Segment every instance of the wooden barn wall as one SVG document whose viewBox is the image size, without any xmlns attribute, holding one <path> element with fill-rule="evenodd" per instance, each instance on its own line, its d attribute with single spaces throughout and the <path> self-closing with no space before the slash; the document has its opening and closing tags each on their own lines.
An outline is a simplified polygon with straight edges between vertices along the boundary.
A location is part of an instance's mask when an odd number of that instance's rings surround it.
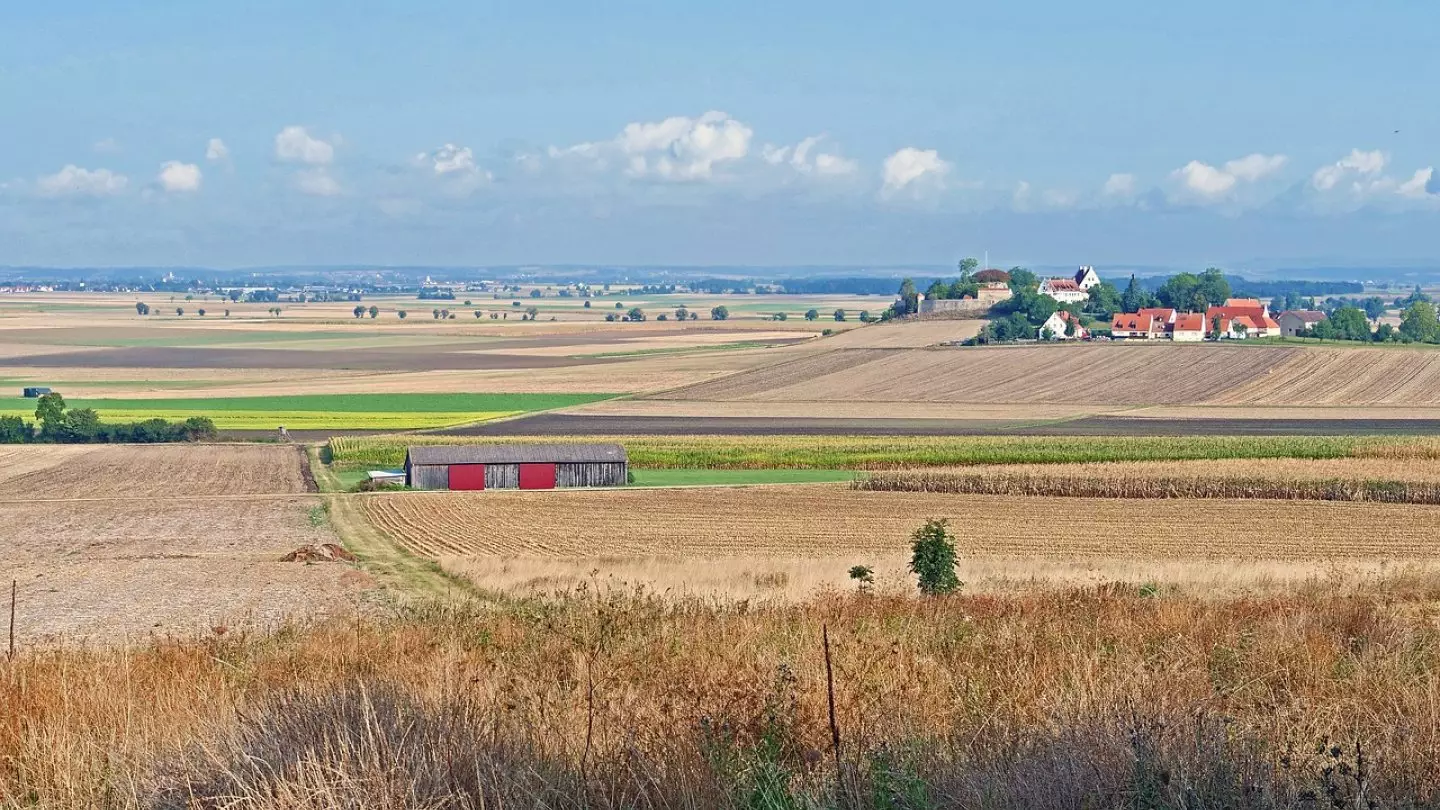
<svg viewBox="0 0 1440 810">
<path fill-rule="evenodd" d="M 597 462 L 593 463 L 562 463 L 557 465 L 556 478 L 556 487 L 622 486 L 626 484 L 627 474 L 627 467 L 626 463 Z"/>
<path fill-rule="evenodd" d="M 449 488 L 448 465 L 411 465 L 410 470 L 410 486 L 417 489 L 436 490 L 444 490 Z"/>
<path fill-rule="evenodd" d="M 509 488 L 513 489 L 519 487 L 519 464 L 490 464 L 486 466 L 485 479 L 485 485 L 487 489 L 500 489 Z"/>
</svg>

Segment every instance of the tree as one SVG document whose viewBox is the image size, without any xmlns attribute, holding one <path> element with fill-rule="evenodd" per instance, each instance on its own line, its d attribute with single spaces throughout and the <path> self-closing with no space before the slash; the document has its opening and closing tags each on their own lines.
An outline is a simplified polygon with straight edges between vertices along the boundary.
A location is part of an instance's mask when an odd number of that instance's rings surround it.
<svg viewBox="0 0 1440 810">
<path fill-rule="evenodd" d="M 624 308 L 624 306 L 623 302 L 616 301 L 615 305 L 615 309 L 619 310 Z"/>
<path fill-rule="evenodd" d="M 396 313 L 401 320 L 406 319 L 408 313 L 404 310 L 400 310 Z"/>
<path fill-rule="evenodd" d="M 729 312 L 727 307 L 722 305 L 712 308 L 711 313 L 712 320 L 723 321 L 729 319 Z"/>
<path fill-rule="evenodd" d="M 464 305 L 464 306 L 468 307 L 473 305 L 473 304 L 472 300 L 467 299 L 463 301 Z"/>
<path fill-rule="evenodd" d="M 842 308 L 835 310 L 833 314 L 834 320 L 838 322 L 842 322 L 846 320 L 845 310 Z"/>
<path fill-rule="evenodd" d="M 1161 305 L 1167 307 L 1186 312 L 1201 311 L 1207 308 L 1201 289 L 1201 279 L 1193 273 L 1179 273 L 1167 279 L 1155 295 Z M 1127 311 L 1135 311 L 1127 307 Z"/>
<path fill-rule="evenodd" d="M 1033 290 L 1038 288 L 1039 280 L 1037 276 L 1032 272 L 1024 268 L 1017 266 L 1008 271 L 1010 278 L 1009 285 L 1013 291 L 1028 290 Z"/>
<path fill-rule="evenodd" d="M 586 310 L 592 308 L 592 302 L 589 300 L 585 300 L 583 306 Z"/>
<path fill-rule="evenodd" d="M 203 317 L 206 315 L 206 308 L 201 308 L 197 310 L 198 316 Z"/>
<path fill-rule="evenodd" d="M 1099 317 L 1108 319 L 1122 308 L 1120 291 L 1108 281 L 1103 281 L 1089 290 L 1086 308 Z"/>
<path fill-rule="evenodd" d="M 626 315 L 626 318 L 631 321 L 645 321 L 645 315 L 642 309 L 638 307 L 634 307 L 629 310 Z"/>
<path fill-rule="evenodd" d="M 227 308 L 223 312 L 223 316 L 228 318 L 231 314 L 231 310 Z"/>
<path fill-rule="evenodd" d="M 1199 277 L 1196 292 L 1198 303 L 1194 310 L 1201 311 L 1212 305 L 1221 305 L 1231 296 L 1231 286 L 1220 269 L 1212 267 L 1202 272 Z"/>
<path fill-rule="evenodd" d="M 857 582 L 858 588 L 861 593 L 868 593 L 874 584 L 875 579 L 873 570 L 871 567 L 863 565 L 857 565 L 850 568 L 848 574 L 851 579 Z"/>
<path fill-rule="evenodd" d="M 184 316 L 184 311 L 183 307 L 177 307 L 175 310 L 177 316 Z"/>
<path fill-rule="evenodd" d="M 543 293 L 539 288 L 531 289 L 530 296 L 532 298 L 539 298 L 543 297 Z"/>
<path fill-rule="evenodd" d="M 657 317 L 657 321 L 669 321 L 669 314 L 665 313 L 660 313 Z"/>
<path fill-rule="evenodd" d="M 368 314 L 371 319 L 377 318 L 380 311 L 378 306 L 373 305 L 368 308 Z"/>
<path fill-rule="evenodd" d="M 354 318 L 359 319 L 363 317 L 365 313 L 365 307 L 357 305 L 352 311 Z"/>
<path fill-rule="evenodd" d="M 682 305 L 675 309 L 674 313 L 676 320 L 681 321 L 689 320 L 689 312 L 688 308 Z"/>
<path fill-rule="evenodd" d="M 951 593 L 959 589 L 962 584 L 955 573 L 958 560 L 953 538 L 948 529 L 948 519 L 930 519 L 912 534 L 912 558 L 908 569 L 917 576 L 919 590 L 928 597 Z"/>
<path fill-rule="evenodd" d="M 912 314 L 918 311 L 918 293 L 912 279 L 904 278 L 898 292 L 899 298 L 896 309 L 898 315 L 905 315 Z"/>
<path fill-rule="evenodd" d="M 605 316 L 605 320 L 608 322 L 612 322 L 616 320 L 616 316 L 612 313 L 607 313 Z"/>
<path fill-rule="evenodd" d="M 535 320 L 540 312 L 537 307 L 532 306 L 527 308 L 526 313 L 531 320 Z"/>
<path fill-rule="evenodd" d="M 784 312 L 777 312 L 772 316 L 772 320 L 779 321 L 786 321 L 788 318 L 788 314 Z"/>
<path fill-rule="evenodd" d="M 1399 331 L 1401 338 L 1408 341 L 1430 343 L 1440 342 L 1440 319 L 1438 319 L 1435 305 L 1427 301 L 1414 301 L 1404 310 Z"/>
<path fill-rule="evenodd" d="M 149 305 L 142 302 L 137 302 L 136 305 L 137 314 L 144 317 L 150 313 L 150 309 Z"/>
<path fill-rule="evenodd" d="M 1370 341 L 1372 334 L 1368 318 L 1363 310 L 1352 306 L 1345 306 L 1336 309 L 1327 320 L 1315 325 L 1317 329 L 1323 325 L 1328 325 L 1331 336 L 1337 339 L 1359 341 Z"/>
<path fill-rule="evenodd" d="M 1377 296 L 1374 296 L 1364 299 L 1362 306 L 1367 318 L 1373 321 L 1379 320 L 1384 314 L 1387 308 L 1383 299 Z"/>
<path fill-rule="evenodd" d="M 960 279 L 963 281 L 969 281 L 972 275 L 979 266 L 979 261 L 971 256 L 960 260 L 957 264 Z"/>
<path fill-rule="evenodd" d="M 18 444 L 32 441 L 34 432 L 32 426 L 24 422 L 23 418 L 17 415 L 0 416 L 0 444 Z"/>
<path fill-rule="evenodd" d="M 432 309 L 432 319 L 440 319 L 440 310 L 437 308 Z"/>
<path fill-rule="evenodd" d="M 1218 340 L 1222 337 L 1222 317 L 1217 314 L 1212 320 L 1211 334 Z"/>
<path fill-rule="evenodd" d="M 805 320 L 809 321 L 813 321 L 818 320 L 819 314 L 817 309 L 812 308 L 806 311 L 804 315 Z"/>
<path fill-rule="evenodd" d="M 484 313 L 480 310 L 477 309 L 472 312 L 473 316 L 477 319 L 481 319 Z"/>
<path fill-rule="evenodd" d="M 1121 298 L 1121 304 L 1123 311 L 1132 313 L 1151 305 L 1151 297 L 1140 285 L 1136 277 L 1132 274 L 1128 285 Z"/>
<path fill-rule="evenodd" d="M 871 323 L 874 319 L 870 312 L 867 310 L 862 310 L 859 314 L 859 320 L 863 323 Z"/>
</svg>

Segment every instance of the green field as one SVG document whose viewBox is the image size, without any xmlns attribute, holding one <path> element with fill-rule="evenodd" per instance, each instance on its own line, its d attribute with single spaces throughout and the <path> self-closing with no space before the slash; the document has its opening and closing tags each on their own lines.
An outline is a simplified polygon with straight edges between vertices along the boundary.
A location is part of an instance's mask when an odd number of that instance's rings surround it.
<svg viewBox="0 0 1440 810">
<path fill-rule="evenodd" d="M 694 436 L 690 437 L 643 436 L 610 438 L 626 447 L 632 469 L 767 470 L 779 469 L 829 471 L 986 464 L 1049 463 L 1240 458 L 1332 458 L 1400 451 L 1417 442 L 1421 453 L 1440 452 L 1440 448 L 1411 437 L 1024 437 L 1020 436 L 866 437 L 789 436 L 777 437 Z M 330 441 L 333 462 L 341 467 L 392 467 L 402 465 L 407 445 L 568 441 L 551 437 L 466 437 L 464 436 L 338 437 Z"/>
<path fill-rule="evenodd" d="M 351 429 L 356 430 L 411 430 L 459 425 L 523 413 L 572 406 L 613 397 L 606 394 L 400 394 L 329 394 L 259 397 L 128 399 L 99 398 L 66 400 L 69 408 L 94 408 L 106 422 L 129 422 L 158 418 L 179 421 L 197 415 L 211 418 L 220 430 L 273 430 L 282 425 L 293 430 Z M 0 415 L 15 415 L 32 420 L 36 405 L 35 399 L 0 398 Z"/>
<path fill-rule="evenodd" d="M 633 485 L 652 487 L 746 485 L 760 484 L 783 484 L 849 482 L 855 480 L 857 473 L 851 470 L 784 469 L 638 469 L 633 472 Z"/>
</svg>

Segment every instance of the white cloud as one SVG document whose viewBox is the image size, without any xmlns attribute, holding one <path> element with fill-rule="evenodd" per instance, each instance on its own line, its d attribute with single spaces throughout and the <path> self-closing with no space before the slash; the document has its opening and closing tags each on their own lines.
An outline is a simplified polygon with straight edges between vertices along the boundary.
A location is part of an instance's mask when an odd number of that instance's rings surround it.
<svg viewBox="0 0 1440 810">
<path fill-rule="evenodd" d="M 128 177 L 105 169 L 89 170 L 69 164 L 56 173 L 38 178 L 36 185 L 41 195 L 54 197 L 67 196 L 105 196 L 118 194 L 124 190 L 128 184 Z"/>
<path fill-rule="evenodd" d="M 838 176 L 852 174 L 859 169 L 858 162 L 830 152 L 814 151 L 826 136 L 816 135 L 804 139 L 794 146 L 779 147 L 768 144 L 762 149 L 762 158 L 771 165 L 780 166 L 786 165 L 803 174 L 815 174 L 827 176 Z"/>
<path fill-rule="evenodd" d="M 1371 176 L 1379 174 L 1388 163 L 1388 156 L 1380 150 L 1362 151 L 1353 148 L 1350 154 L 1330 165 L 1322 167 L 1315 172 L 1312 178 L 1312 183 L 1317 190 L 1326 191 L 1333 189 L 1343 180 L 1350 175 Z"/>
<path fill-rule="evenodd" d="M 461 147 L 448 143 L 432 152 L 422 152 L 415 157 L 418 164 L 430 166 L 436 176 L 457 174 L 462 175 L 471 175 L 479 173 L 479 168 L 475 160 L 473 152 L 469 147 Z"/>
<path fill-rule="evenodd" d="M 952 167 L 950 163 L 940 158 L 936 150 L 923 150 L 913 147 L 904 147 L 886 158 L 883 165 L 883 181 L 882 194 L 890 195 L 927 180 L 939 182 L 949 173 Z"/>
<path fill-rule="evenodd" d="M 207 144 L 205 156 L 208 161 L 221 161 L 229 158 L 229 149 L 222 139 L 217 138 L 210 138 Z"/>
<path fill-rule="evenodd" d="M 1188 190 L 1204 197 L 1216 198 L 1226 195 L 1242 182 L 1253 182 L 1276 172 L 1289 161 L 1285 155 L 1265 155 L 1257 153 L 1228 161 L 1220 168 L 1194 160 L 1172 173 Z"/>
<path fill-rule="evenodd" d="M 1224 166 L 1225 172 L 1241 181 L 1252 182 L 1279 171 L 1289 161 L 1286 155 L 1265 155 L 1256 153 L 1244 157 L 1229 161 Z"/>
<path fill-rule="evenodd" d="M 276 157 L 283 161 L 298 162 L 314 165 L 327 165 L 334 160 L 334 148 L 331 143 L 311 136 L 305 127 L 292 125 L 284 128 L 275 138 L 275 149 Z"/>
<path fill-rule="evenodd" d="M 183 163 L 179 161 L 166 161 L 161 167 L 158 179 L 162 187 L 169 192 L 195 192 L 201 187 L 202 179 L 202 172 L 196 164 Z"/>
<path fill-rule="evenodd" d="M 1135 193 L 1137 179 L 1135 175 L 1126 173 L 1114 173 L 1108 178 L 1103 188 L 1103 193 L 1108 196 L 1129 196 Z"/>
<path fill-rule="evenodd" d="M 1433 167 L 1427 167 L 1416 171 L 1411 179 L 1400 185 L 1397 189 L 1397 193 L 1405 197 L 1420 198 L 1440 194 L 1440 180 L 1437 176 Z"/>
<path fill-rule="evenodd" d="M 710 110 L 697 118 L 678 116 L 655 122 L 637 122 L 629 124 L 611 141 L 584 143 L 562 148 L 552 147 L 547 151 L 552 159 L 583 159 L 602 169 L 614 164 L 624 166 L 628 174 L 639 177 L 651 176 L 671 180 L 710 179 L 719 164 L 744 158 L 748 155 L 753 132 L 750 127 L 722 112 Z"/>
<path fill-rule="evenodd" d="M 338 182 L 323 168 L 314 168 L 300 171 L 296 173 L 295 178 L 296 188 L 303 193 L 314 196 L 335 196 L 341 193 L 342 189 Z"/>
</svg>

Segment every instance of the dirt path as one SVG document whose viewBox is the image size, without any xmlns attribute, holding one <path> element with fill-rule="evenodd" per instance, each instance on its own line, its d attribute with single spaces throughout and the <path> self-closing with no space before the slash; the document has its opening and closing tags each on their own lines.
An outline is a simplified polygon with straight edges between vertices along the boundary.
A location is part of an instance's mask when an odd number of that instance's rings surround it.
<svg viewBox="0 0 1440 810">
<path fill-rule="evenodd" d="M 360 506 L 361 494 L 344 492 L 340 482 L 319 457 L 319 444 L 308 447 L 309 468 L 325 502 L 330 524 L 344 546 L 358 558 L 363 568 L 397 598 L 449 598 L 473 594 L 473 589 L 464 581 L 447 575 L 436 562 L 413 555 L 372 525 L 365 517 Z"/>
</svg>

